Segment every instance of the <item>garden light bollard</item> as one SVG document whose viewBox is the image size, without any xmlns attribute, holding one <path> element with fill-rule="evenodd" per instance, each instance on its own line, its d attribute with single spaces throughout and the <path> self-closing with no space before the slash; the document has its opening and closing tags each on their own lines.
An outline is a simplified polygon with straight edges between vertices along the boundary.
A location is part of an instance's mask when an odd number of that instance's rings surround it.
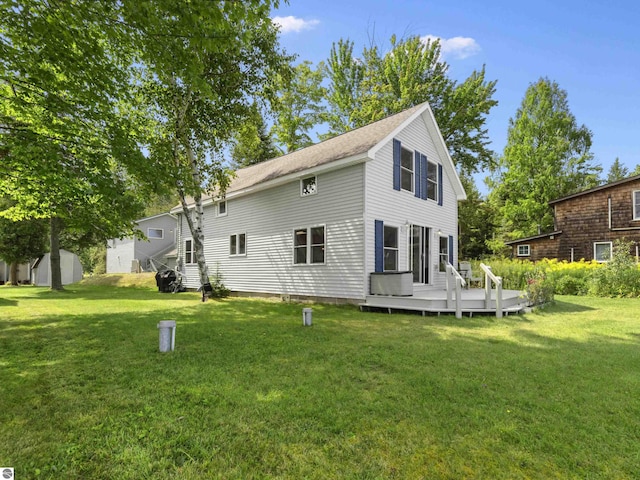
<svg viewBox="0 0 640 480">
<path fill-rule="evenodd" d="M 160 352 L 166 352 L 173 351 L 175 347 L 175 338 L 176 322 L 171 320 L 164 321 L 160 321 L 157 326 L 159 330 L 159 346 Z"/>
<path fill-rule="evenodd" d="M 303 308 L 303 326 L 311 326 L 312 324 L 312 308 Z"/>
</svg>

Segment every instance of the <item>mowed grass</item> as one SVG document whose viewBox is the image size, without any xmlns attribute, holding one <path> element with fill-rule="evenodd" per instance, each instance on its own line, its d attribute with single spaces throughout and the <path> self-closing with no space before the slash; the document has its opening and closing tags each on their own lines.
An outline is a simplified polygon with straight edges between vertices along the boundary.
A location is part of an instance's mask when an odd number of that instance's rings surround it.
<svg viewBox="0 0 640 480">
<path fill-rule="evenodd" d="M 154 288 L 75 284 L 60 294 L 36 287 L 0 288 L 0 466 L 14 467 L 19 479 L 210 479 L 335 479 L 523 479 L 527 478 L 628 479 L 640 477 L 640 300 L 559 297 L 555 306 L 524 316 L 464 318 L 360 313 L 355 307 L 313 305 L 313 327 L 302 327 L 302 305 L 251 299 L 200 302 L 198 293 L 160 294 Z M 177 320 L 175 352 L 159 354 L 157 322 L 167 319 Z"/>
</svg>

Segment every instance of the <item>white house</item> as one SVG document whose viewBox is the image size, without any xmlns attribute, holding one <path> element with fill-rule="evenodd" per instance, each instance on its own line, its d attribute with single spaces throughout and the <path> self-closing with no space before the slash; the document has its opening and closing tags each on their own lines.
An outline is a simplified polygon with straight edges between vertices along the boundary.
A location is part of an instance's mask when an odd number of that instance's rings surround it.
<svg viewBox="0 0 640 480">
<path fill-rule="evenodd" d="M 288 297 L 353 302 L 362 301 L 370 292 L 372 274 L 403 272 L 415 292 L 445 288 L 445 263 L 457 264 L 458 204 L 466 195 L 429 106 L 425 103 L 380 121 L 272 160 L 238 170 L 224 197 L 207 198 L 204 202 L 205 255 L 211 275 L 219 268 L 225 285 L 237 294 L 264 294 Z M 199 284 L 192 239 L 180 206 L 171 211 L 178 216 L 178 256 L 188 287 L 197 288 Z"/>
<path fill-rule="evenodd" d="M 175 268 L 176 224 L 176 217 L 168 213 L 161 214 L 137 220 L 137 228 L 147 237 L 142 239 L 132 237 L 121 239 L 113 239 L 108 242 L 106 268 L 106 273 L 127 273 L 143 271 L 153 271 L 158 269 Z"/>
</svg>

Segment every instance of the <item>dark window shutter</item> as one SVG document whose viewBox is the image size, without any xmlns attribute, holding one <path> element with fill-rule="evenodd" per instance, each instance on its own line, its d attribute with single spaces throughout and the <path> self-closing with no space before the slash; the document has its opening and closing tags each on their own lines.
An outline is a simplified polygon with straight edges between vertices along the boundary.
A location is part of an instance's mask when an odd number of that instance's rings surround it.
<svg viewBox="0 0 640 480">
<path fill-rule="evenodd" d="M 421 177 L 420 181 L 422 186 L 421 189 L 421 199 L 426 200 L 428 199 L 427 191 L 428 187 L 427 186 L 428 180 L 427 182 L 428 175 L 427 168 L 427 158 L 425 155 L 421 155 L 420 159 L 421 169 Z"/>
<path fill-rule="evenodd" d="M 442 165 L 438 163 L 438 205 L 443 205 L 443 174 Z"/>
<path fill-rule="evenodd" d="M 418 151 L 414 151 L 414 170 L 415 196 L 422 199 L 422 194 L 421 171 L 421 155 Z"/>
<path fill-rule="evenodd" d="M 375 252 L 375 272 L 383 272 L 384 266 L 384 226 L 383 221 L 379 220 L 375 220 L 375 238 L 374 242 Z"/>
<path fill-rule="evenodd" d="M 401 188 L 401 141 L 394 139 L 393 142 L 393 188 L 399 191 Z"/>
<path fill-rule="evenodd" d="M 454 238 L 453 236 L 449 236 L 448 241 L 449 239 L 448 252 L 449 262 L 452 266 L 454 263 Z"/>
</svg>

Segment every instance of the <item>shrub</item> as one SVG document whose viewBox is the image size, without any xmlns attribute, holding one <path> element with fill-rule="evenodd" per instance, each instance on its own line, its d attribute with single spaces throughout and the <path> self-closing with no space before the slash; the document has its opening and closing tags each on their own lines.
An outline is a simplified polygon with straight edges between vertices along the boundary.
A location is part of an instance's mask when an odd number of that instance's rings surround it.
<svg viewBox="0 0 640 480">
<path fill-rule="evenodd" d="M 229 296 L 230 290 L 224 285 L 223 281 L 223 277 L 218 264 L 217 263 L 215 275 L 210 276 L 210 282 L 212 289 L 210 296 L 213 298 L 225 298 Z"/>
<path fill-rule="evenodd" d="M 623 240 L 617 240 L 614 244 L 612 259 L 602 268 L 598 270 L 591 280 L 589 288 L 589 293 L 597 296 L 612 297 L 636 297 L 640 296 L 640 270 L 629 253 L 632 242 L 627 242 Z"/>
<path fill-rule="evenodd" d="M 554 287 L 551 281 L 547 278 L 543 269 L 539 267 L 535 267 L 532 271 L 527 274 L 526 289 L 527 296 L 531 305 L 540 305 L 552 302 L 554 299 Z"/>
<path fill-rule="evenodd" d="M 586 295 L 588 291 L 588 283 L 587 279 L 568 275 L 563 275 L 556 279 L 554 283 L 554 290 L 556 294 L 563 295 Z"/>
</svg>

